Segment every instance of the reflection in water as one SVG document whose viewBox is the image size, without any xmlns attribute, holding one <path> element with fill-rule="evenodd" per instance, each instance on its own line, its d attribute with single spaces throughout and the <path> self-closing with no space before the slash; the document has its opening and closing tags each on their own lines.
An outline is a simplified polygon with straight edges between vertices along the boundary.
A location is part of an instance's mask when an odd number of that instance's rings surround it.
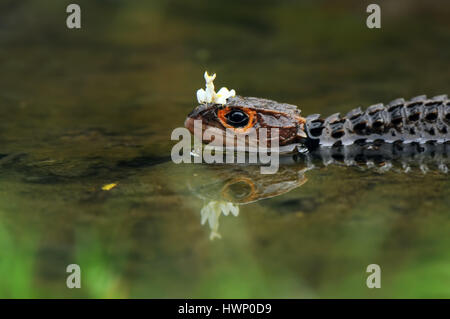
<svg viewBox="0 0 450 319">
<path fill-rule="evenodd" d="M 210 167 L 216 180 L 196 187 L 190 186 L 193 193 L 204 200 L 205 204 L 201 210 L 201 224 L 204 225 L 207 221 L 211 230 L 210 239 L 221 238 L 219 231 L 219 219 L 222 214 L 228 216 L 230 213 L 237 217 L 239 213 L 239 205 L 242 205 L 281 195 L 304 184 L 307 181 L 304 175 L 305 171 L 313 167 L 306 168 L 300 165 L 296 165 L 282 166 L 276 174 L 260 174 L 260 167 L 256 165 L 250 166 L 219 165 Z M 204 180 L 199 177 L 200 184 Z"/>
<path fill-rule="evenodd" d="M 208 220 L 208 224 L 211 230 L 210 239 L 212 240 L 215 238 L 222 238 L 218 231 L 219 225 L 219 218 L 221 214 L 228 216 L 230 212 L 233 216 L 238 216 L 239 212 L 239 207 L 233 203 L 229 202 L 221 201 L 209 201 L 201 210 L 201 224 L 204 225 Z"/>
<path fill-rule="evenodd" d="M 412 143 L 404 145 L 400 148 L 386 143 L 374 146 L 370 145 L 366 146 L 354 145 L 342 148 L 335 148 L 321 149 L 311 153 L 291 156 L 282 156 L 280 160 L 281 166 L 276 174 L 261 174 L 260 165 L 220 165 L 208 166 L 208 171 L 213 174 L 199 179 L 200 186 L 195 187 L 189 185 L 195 195 L 205 200 L 205 204 L 201 211 L 201 225 L 205 224 L 207 220 L 211 231 L 210 239 L 221 237 L 218 231 L 220 214 L 227 216 L 231 212 L 234 216 L 238 215 L 239 210 L 238 206 L 281 195 L 301 186 L 306 182 L 305 172 L 312 169 L 330 166 L 348 166 L 363 170 L 369 170 L 377 174 L 392 172 L 403 174 L 418 173 L 422 175 L 428 173 L 447 174 L 449 162 L 447 144 L 430 144 L 420 145 Z"/>
</svg>

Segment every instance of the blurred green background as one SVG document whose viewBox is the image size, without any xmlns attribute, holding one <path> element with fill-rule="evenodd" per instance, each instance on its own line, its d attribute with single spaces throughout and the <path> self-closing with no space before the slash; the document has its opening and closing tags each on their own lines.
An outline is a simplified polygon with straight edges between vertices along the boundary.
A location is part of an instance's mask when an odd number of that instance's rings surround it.
<svg viewBox="0 0 450 319">
<path fill-rule="evenodd" d="M 307 172 L 308 183 L 284 195 L 241 206 L 239 216 L 220 217 L 222 239 L 210 240 L 208 227 L 200 224 L 200 211 L 204 203 L 186 187 L 202 174 L 216 174 L 206 165 L 176 165 L 170 162 L 171 130 L 182 125 L 186 116 L 196 104 L 195 91 L 204 86 L 203 71 L 217 72 L 216 86 L 236 89 L 239 95 L 264 97 L 298 105 L 304 114 L 315 113 L 330 114 L 397 98 L 450 93 L 450 6 L 448 1 L 376 1 L 381 7 L 382 29 L 366 28 L 366 6 L 374 1 L 144 1 L 120 0 L 76 1 L 0 0 L 0 168 L 0 297 L 15 298 L 33 297 L 152 298 L 224 297 L 305 298 L 450 297 L 449 176 L 438 172 L 405 174 L 360 172 L 350 168 L 335 167 Z M 65 26 L 67 4 L 74 2 L 82 7 L 82 28 L 71 30 Z M 382 289 L 367 289 L 365 268 L 374 262 L 382 268 Z M 81 289 L 66 288 L 66 265 L 74 263 L 81 265 Z M 110 192 L 100 188 L 107 183 L 118 183 Z"/>
</svg>

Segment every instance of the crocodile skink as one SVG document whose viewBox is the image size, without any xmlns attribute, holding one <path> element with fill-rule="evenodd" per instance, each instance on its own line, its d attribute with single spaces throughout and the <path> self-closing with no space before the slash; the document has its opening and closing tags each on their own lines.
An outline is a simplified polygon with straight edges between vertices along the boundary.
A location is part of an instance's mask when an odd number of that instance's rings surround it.
<svg viewBox="0 0 450 319">
<path fill-rule="evenodd" d="M 390 144 L 382 148 L 383 152 L 394 152 L 406 149 L 410 152 L 415 148 L 419 151 L 438 147 L 440 153 L 446 153 L 446 145 L 450 138 L 450 101 L 446 95 L 441 95 L 430 98 L 423 95 L 406 100 L 402 98 L 396 99 L 386 105 L 380 104 L 373 105 L 363 110 L 359 107 L 351 110 L 342 117 L 339 113 L 323 118 L 318 113 L 304 117 L 296 106 L 262 98 L 235 96 L 234 92 L 223 87 L 216 95 L 211 81 L 215 78 L 205 74 L 207 85 L 206 93 L 202 90 L 198 95 L 200 104 L 189 114 L 184 124 L 194 135 L 194 124 L 196 120 L 201 120 L 202 132 L 210 129 L 224 133 L 231 130 L 237 137 L 244 136 L 250 130 L 256 131 L 256 137 L 261 129 L 269 130 L 276 128 L 279 132 L 278 142 L 280 147 L 280 153 L 301 151 L 311 153 L 332 148 L 341 150 L 345 153 L 375 148 L 383 144 Z M 206 143 L 211 141 L 201 135 L 201 140 Z"/>
</svg>

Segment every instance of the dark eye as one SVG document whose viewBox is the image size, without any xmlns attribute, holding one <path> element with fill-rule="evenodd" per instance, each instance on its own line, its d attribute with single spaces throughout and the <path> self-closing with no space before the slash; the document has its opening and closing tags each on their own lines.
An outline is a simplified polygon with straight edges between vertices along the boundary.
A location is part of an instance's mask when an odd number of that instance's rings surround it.
<svg viewBox="0 0 450 319">
<path fill-rule="evenodd" d="M 225 116 L 228 124 L 234 127 L 244 127 L 248 124 L 249 120 L 249 118 L 247 114 L 241 110 L 237 109 L 231 111 Z"/>
<path fill-rule="evenodd" d="M 246 197 L 250 194 L 251 194 L 252 189 L 251 188 L 247 183 L 243 182 L 239 182 L 234 184 L 233 184 L 228 187 L 228 193 L 235 199 L 242 199 Z"/>
<path fill-rule="evenodd" d="M 223 195 L 226 199 L 231 201 L 238 202 L 242 201 L 246 199 L 253 194 L 254 190 L 252 185 L 245 181 L 238 181 L 228 185 L 224 188 Z"/>
</svg>

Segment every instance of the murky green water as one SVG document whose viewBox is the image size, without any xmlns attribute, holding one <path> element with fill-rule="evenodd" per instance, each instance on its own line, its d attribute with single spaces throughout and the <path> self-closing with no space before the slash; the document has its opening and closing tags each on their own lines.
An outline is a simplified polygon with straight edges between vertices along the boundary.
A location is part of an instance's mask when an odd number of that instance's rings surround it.
<svg viewBox="0 0 450 319">
<path fill-rule="evenodd" d="M 0 5 L 0 142 L 0 297 L 289 297 L 450 297 L 450 196 L 448 175 L 437 172 L 402 174 L 391 171 L 384 174 L 336 166 L 302 172 L 301 164 L 282 168 L 278 175 L 265 179 L 248 169 L 171 163 L 171 130 L 180 126 L 195 103 L 195 90 L 203 86 L 203 70 L 217 71 L 216 85 L 235 88 L 239 94 L 271 98 L 300 106 L 303 113 L 332 113 L 401 97 L 450 93 L 450 8 L 446 1 L 382 1 L 382 30 L 368 30 L 365 25 L 367 3 L 352 1 L 338 4 L 332 1 L 259 3 L 180 1 L 78 1 L 82 9 L 82 30 L 68 30 L 65 26 L 65 1 L 2 1 Z M 290 180 L 288 190 L 273 197 L 239 206 L 239 215 L 220 216 L 218 221 L 211 215 L 213 238 L 207 221 L 201 226 L 201 211 L 231 177 L 267 186 Z M 74 263 L 82 266 L 82 289 L 66 288 L 66 265 Z M 375 263 L 382 267 L 382 289 L 366 288 L 366 266 Z M 101 187 L 112 182 L 118 185 L 107 192 Z M 248 182 L 235 191 L 244 197 Z M 212 185 L 205 196 L 205 185 Z"/>
</svg>

